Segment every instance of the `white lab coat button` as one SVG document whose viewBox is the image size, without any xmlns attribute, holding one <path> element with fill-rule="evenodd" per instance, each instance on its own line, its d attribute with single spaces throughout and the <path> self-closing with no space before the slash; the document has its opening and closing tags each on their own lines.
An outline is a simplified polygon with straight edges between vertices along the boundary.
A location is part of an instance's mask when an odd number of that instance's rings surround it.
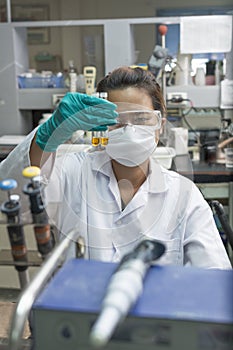
<svg viewBox="0 0 233 350">
<path fill-rule="evenodd" d="M 116 224 L 118 225 L 122 224 L 122 220 L 118 220 Z"/>
</svg>

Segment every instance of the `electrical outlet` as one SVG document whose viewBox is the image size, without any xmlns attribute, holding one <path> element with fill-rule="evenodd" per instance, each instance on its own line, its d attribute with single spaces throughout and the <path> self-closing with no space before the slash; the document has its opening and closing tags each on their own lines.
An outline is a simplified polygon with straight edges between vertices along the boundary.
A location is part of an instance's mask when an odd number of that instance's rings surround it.
<svg viewBox="0 0 233 350">
<path fill-rule="evenodd" d="M 170 106 L 185 107 L 187 106 L 189 101 L 187 101 L 188 97 L 188 96 L 187 92 L 170 92 L 168 93 L 167 94 L 167 105 Z"/>
</svg>

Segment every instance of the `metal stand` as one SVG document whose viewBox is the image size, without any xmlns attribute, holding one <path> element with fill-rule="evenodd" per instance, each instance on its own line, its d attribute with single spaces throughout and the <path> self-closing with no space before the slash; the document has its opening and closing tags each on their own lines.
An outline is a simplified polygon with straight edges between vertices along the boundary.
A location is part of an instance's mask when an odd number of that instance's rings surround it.
<svg viewBox="0 0 233 350">
<path fill-rule="evenodd" d="M 41 267 L 41 268 L 21 295 L 15 310 L 12 320 L 9 338 L 9 350 L 20 350 L 22 342 L 22 336 L 26 320 L 28 319 L 31 308 L 35 300 L 42 290 L 46 284 L 55 272 L 59 265 L 63 264 L 68 250 L 72 243 L 80 241 L 80 249 L 83 250 L 83 244 L 82 239 L 79 235 L 78 229 L 74 228 L 54 249 L 50 256 L 45 260 Z"/>
</svg>

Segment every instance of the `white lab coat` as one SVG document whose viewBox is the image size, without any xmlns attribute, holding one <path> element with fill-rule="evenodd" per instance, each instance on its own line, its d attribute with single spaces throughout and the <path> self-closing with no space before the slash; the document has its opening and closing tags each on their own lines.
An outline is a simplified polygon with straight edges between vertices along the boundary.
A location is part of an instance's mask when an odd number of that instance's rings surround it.
<svg viewBox="0 0 233 350">
<path fill-rule="evenodd" d="M 85 258 L 106 261 L 119 261 L 123 255 L 132 250 L 142 239 L 149 238 L 156 239 L 164 243 L 166 247 L 166 253 L 156 262 L 160 264 L 189 265 L 207 268 L 232 268 L 214 221 L 211 209 L 193 182 L 175 172 L 164 169 L 151 158 L 150 163 L 150 174 L 128 205 L 122 211 L 120 195 L 116 179 L 113 173 L 109 157 L 105 151 L 91 153 L 67 153 L 56 158 L 51 175 L 49 161 L 46 168 L 43 172 L 44 182 L 48 182 L 46 189 L 46 198 L 48 211 L 51 221 L 56 224 L 62 236 L 67 234 L 73 227 L 78 226 L 81 234 L 85 240 L 86 248 Z M 19 192 L 25 181 L 22 177 L 21 172 L 24 167 L 30 165 L 28 152 L 35 130 L 0 164 L 0 178 L 14 178 L 19 181 Z M 69 256 L 73 255 L 75 251 L 70 251 Z"/>
</svg>

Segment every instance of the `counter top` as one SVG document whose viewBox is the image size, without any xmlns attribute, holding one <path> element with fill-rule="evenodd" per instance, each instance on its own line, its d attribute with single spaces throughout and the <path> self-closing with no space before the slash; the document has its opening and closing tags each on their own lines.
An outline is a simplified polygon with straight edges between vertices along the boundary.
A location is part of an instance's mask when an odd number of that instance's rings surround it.
<svg viewBox="0 0 233 350">
<path fill-rule="evenodd" d="M 225 164 L 213 163 L 208 163 L 196 161 L 192 161 L 188 155 L 184 155 L 180 156 L 176 156 L 173 160 L 172 169 L 189 178 L 196 183 L 214 183 L 229 182 L 233 182 L 233 168 L 231 169 L 225 167 Z"/>
</svg>

